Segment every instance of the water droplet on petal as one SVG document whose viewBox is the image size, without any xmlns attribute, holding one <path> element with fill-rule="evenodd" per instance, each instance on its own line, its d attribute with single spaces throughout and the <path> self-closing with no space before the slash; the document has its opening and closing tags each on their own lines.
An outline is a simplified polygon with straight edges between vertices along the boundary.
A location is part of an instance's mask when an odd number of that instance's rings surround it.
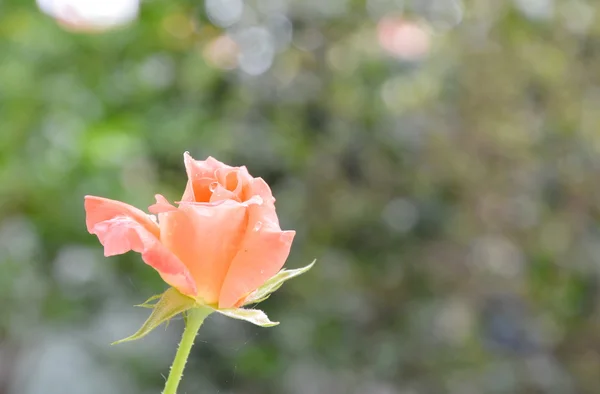
<svg viewBox="0 0 600 394">
<path fill-rule="evenodd" d="M 209 190 L 212 192 L 214 192 L 218 186 L 218 182 L 212 182 L 209 186 Z"/>
<path fill-rule="evenodd" d="M 253 230 L 257 232 L 262 228 L 262 223 L 261 221 L 257 221 L 255 225 Z"/>
</svg>

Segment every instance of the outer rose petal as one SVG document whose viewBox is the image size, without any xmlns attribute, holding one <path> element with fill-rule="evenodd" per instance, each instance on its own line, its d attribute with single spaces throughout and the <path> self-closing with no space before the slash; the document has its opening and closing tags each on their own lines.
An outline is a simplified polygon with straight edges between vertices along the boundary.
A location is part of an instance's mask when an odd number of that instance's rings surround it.
<svg viewBox="0 0 600 394">
<path fill-rule="evenodd" d="M 250 216 L 245 236 L 237 254 L 230 265 L 219 296 L 219 308 L 229 308 L 235 306 L 238 301 L 257 288 L 274 275 L 282 268 L 289 254 L 295 231 L 280 231 L 278 223 L 272 221 L 273 215 L 276 219 L 274 206 L 268 204 L 252 205 L 249 212 Z"/>
<path fill-rule="evenodd" d="M 93 233 L 92 231 L 95 225 L 101 222 L 119 217 L 128 217 L 137 222 L 153 235 L 159 237 L 159 229 L 157 224 L 151 220 L 147 214 L 137 208 L 125 203 L 119 201 L 93 196 L 85 196 L 84 202 L 86 213 L 86 224 L 88 232 Z"/>
<path fill-rule="evenodd" d="M 154 214 L 158 214 L 178 209 L 171 205 L 165 197 L 159 194 L 155 194 L 156 203 L 154 204 L 149 206 L 148 208 L 149 212 L 150 212 Z"/>
<path fill-rule="evenodd" d="M 157 270 L 165 282 L 176 288 L 184 294 L 194 296 L 196 292 L 196 287 L 189 272 L 179 259 L 159 242 L 159 228 L 145 213 L 134 207 L 118 201 L 92 196 L 85 196 L 86 224 L 89 232 L 97 235 L 104 248 L 106 256 L 122 254 L 132 250 L 141 253 L 144 261 Z"/>
<path fill-rule="evenodd" d="M 268 230 L 255 232 L 247 237 L 240 250 L 232 262 L 222 287 L 219 299 L 219 308 L 230 308 L 236 305 L 241 298 L 257 288 L 274 275 L 282 268 L 289 254 L 295 231 L 273 231 Z"/>
<path fill-rule="evenodd" d="M 182 260 L 188 268 L 197 286 L 198 296 L 202 298 L 204 302 L 211 304 L 217 303 L 221 288 L 230 263 L 238 250 L 247 225 L 247 206 L 233 201 L 222 201 L 222 202 L 206 204 L 182 203 L 177 210 L 160 214 L 159 218 L 161 230 L 161 241 Z"/>
<path fill-rule="evenodd" d="M 261 197 L 266 204 L 274 205 L 275 199 L 269 186 L 262 178 L 258 177 L 259 178 L 253 178 L 244 192 L 246 196 L 245 197 L 246 200 L 252 196 L 257 195 Z"/>
<path fill-rule="evenodd" d="M 260 196 L 264 202 L 262 205 L 251 207 L 257 211 L 253 213 L 253 220 L 259 220 L 269 226 L 279 229 L 279 221 L 275 209 L 275 199 L 269 186 L 262 178 L 254 178 L 250 183 L 245 192 L 249 198 L 252 196 Z"/>
<path fill-rule="evenodd" d="M 208 202 L 212 194 L 210 187 L 211 183 L 217 181 L 215 174 L 216 170 L 222 168 L 231 168 L 231 167 L 209 156 L 206 161 L 198 161 L 193 159 L 188 152 L 184 152 L 184 161 L 188 178 L 188 182 L 182 198 L 182 202 Z"/>
</svg>

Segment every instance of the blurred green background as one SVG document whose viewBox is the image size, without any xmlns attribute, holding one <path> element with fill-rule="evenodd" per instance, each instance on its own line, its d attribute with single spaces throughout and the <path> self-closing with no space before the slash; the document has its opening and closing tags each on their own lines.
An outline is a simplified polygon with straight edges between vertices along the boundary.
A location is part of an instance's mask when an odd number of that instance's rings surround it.
<svg viewBox="0 0 600 394">
<path fill-rule="evenodd" d="M 0 394 L 155 394 L 161 391 L 183 327 L 180 319 L 140 341 L 113 347 L 109 344 L 136 331 L 149 311 L 132 307 L 166 288 L 159 276 L 134 253 L 105 259 L 98 241 L 84 230 L 83 195 L 90 194 L 121 200 L 145 209 L 158 192 L 173 201 L 180 197 L 186 181 L 182 155 L 186 150 L 199 160 L 211 155 L 229 164 L 242 165 L 272 184 L 283 228 L 298 232 L 287 267 L 296 268 L 319 259 L 313 271 L 289 283 L 260 307 L 282 325 L 267 329 L 213 315 L 202 329 L 181 386 L 181 393 L 224 394 L 502 394 L 583 394 L 600 392 L 600 224 L 600 2 L 593 0 L 458 1 L 454 0 L 221 0 L 156 0 L 143 2 L 138 20 L 125 28 L 94 35 L 73 34 L 37 9 L 35 1 L 1 0 L 0 5 Z"/>
</svg>

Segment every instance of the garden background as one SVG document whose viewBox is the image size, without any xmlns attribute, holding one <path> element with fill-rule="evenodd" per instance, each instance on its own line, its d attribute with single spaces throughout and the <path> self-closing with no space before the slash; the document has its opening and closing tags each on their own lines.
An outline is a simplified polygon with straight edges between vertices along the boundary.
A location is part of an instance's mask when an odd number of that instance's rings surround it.
<svg viewBox="0 0 600 394">
<path fill-rule="evenodd" d="M 181 319 L 139 341 L 111 347 L 109 343 L 135 332 L 149 312 L 132 306 L 165 289 L 158 275 L 133 254 L 104 259 L 99 242 L 84 229 L 83 195 L 102 195 L 146 208 L 160 192 L 173 202 L 180 197 L 186 181 L 182 153 L 188 151 L 199 160 L 210 155 L 233 165 L 243 165 L 272 184 L 283 229 L 298 231 L 287 266 L 297 268 L 319 259 L 313 271 L 288 283 L 260 307 L 282 325 L 267 329 L 212 315 L 202 329 L 181 385 L 181 393 L 224 394 L 595 394 L 600 388 L 600 2 L 593 0 L 429 1 L 364 0 L 156 0 L 143 2 L 139 18 L 128 27 L 96 35 L 70 33 L 38 10 L 34 1 L 4 0 L 0 2 L 0 394 L 157 394 L 161 390 L 182 329 Z"/>
</svg>

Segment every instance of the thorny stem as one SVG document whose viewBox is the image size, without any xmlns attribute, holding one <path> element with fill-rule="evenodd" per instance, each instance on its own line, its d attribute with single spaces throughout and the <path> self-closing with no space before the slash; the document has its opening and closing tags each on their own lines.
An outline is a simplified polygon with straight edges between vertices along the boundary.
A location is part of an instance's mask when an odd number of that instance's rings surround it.
<svg viewBox="0 0 600 394">
<path fill-rule="evenodd" d="M 183 374 L 184 369 L 196 336 L 204 320 L 212 311 L 211 309 L 203 307 L 204 308 L 198 308 L 188 311 L 185 328 L 174 360 L 164 389 L 163 394 L 176 394 L 178 386 Z"/>
</svg>

